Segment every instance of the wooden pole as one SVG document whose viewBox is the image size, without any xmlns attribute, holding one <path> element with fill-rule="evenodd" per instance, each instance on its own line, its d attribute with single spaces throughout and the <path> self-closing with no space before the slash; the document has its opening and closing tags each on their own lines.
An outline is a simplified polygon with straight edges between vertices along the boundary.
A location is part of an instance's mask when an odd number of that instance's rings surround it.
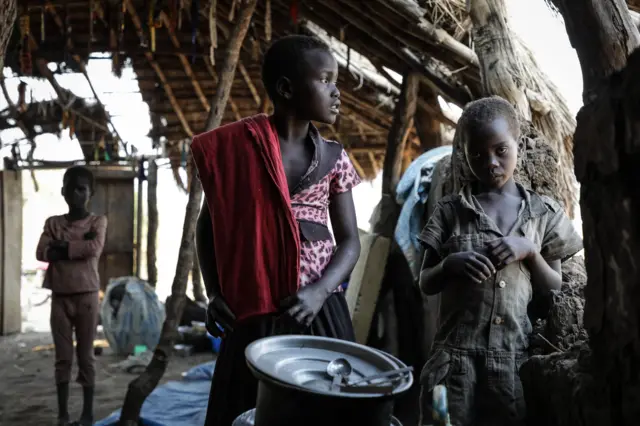
<svg viewBox="0 0 640 426">
<path fill-rule="evenodd" d="M 143 192 L 144 170 L 144 165 L 145 161 L 143 159 L 138 162 L 137 193 L 136 216 L 136 241 L 135 245 L 136 253 L 136 274 L 138 278 L 142 279 L 142 273 L 141 269 L 142 261 L 142 233 L 143 227 L 142 223 L 143 219 Z"/>
<path fill-rule="evenodd" d="M 414 72 L 408 72 L 404 76 L 400 95 L 394 110 L 394 116 L 388 139 L 383 168 L 382 187 L 383 201 L 381 219 L 376 227 L 376 232 L 388 237 L 392 237 L 396 219 L 392 213 L 397 210 L 395 199 L 395 188 L 402 175 L 402 160 L 408 134 L 411 128 L 414 115 L 416 111 L 420 79 L 419 74 Z"/>
<path fill-rule="evenodd" d="M 202 189 L 198 179 L 191 179 L 189 197 L 186 208 L 182 239 L 172 287 L 172 294 L 166 306 L 167 315 L 163 327 L 160 341 L 154 352 L 153 358 L 143 373 L 129 384 L 122 410 L 120 421 L 120 426 L 137 426 L 141 408 L 144 401 L 157 385 L 165 372 L 177 335 L 177 325 L 184 309 L 186 288 L 191 265 L 194 260 L 194 245 L 195 227 L 202 200 Z M 206 132 L 220 126 L 228 100 L 235 73 L 241 47 L 258 0 L 238 0 L 238 15 L 227 48 L 220 71 L 220 78 L 216 93 L 211 102 L 211 108 L 207 122 Z"/>
<path fill-rule="evenodd" d="M 147 280 L 151 286 L 155 288 L 157 281 L 158 274 L 157 269 L 157 241 L 158 219 L 157 196 L 157 171 L 158 169 L 156 161 L 152 159 L 149 161 L 147 181 L 147 269 Z"/>
</svg>

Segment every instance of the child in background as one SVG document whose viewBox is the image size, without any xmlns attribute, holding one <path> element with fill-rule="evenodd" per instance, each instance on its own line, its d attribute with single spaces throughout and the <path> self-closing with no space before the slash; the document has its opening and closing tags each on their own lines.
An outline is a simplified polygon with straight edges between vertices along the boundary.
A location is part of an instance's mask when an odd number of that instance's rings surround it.
<svg viewBox="0 0 640 426">
<path fill-rule="evenodd" d="M 46 221 L 37 248 L 36 256 L 39 261 L 50 262 L 45 277 L 44 287 L 52 290 L 51 318 L 50 322 L 55 348 L 55 376 L 58 400 L 58 425 L 69 425 L 68 401 L 74 346 L 73 336 L 75 331 L 77 356 L 79 368 L 77 382 L 83 386 L 83 409 L 79 420 L 73 424 L 85 426 L 93 424 L 93 403 L 95 379 L 95 358 L 93 345 L 99 316 L 99 300 L 100 282 L 98 268 L 98 261 L 104 246 L 107 224 L 106 217 L 93 214 L 86 209 L 94 190 L 94 177 L 89 169 L 79 166 L 73 166 L 66 171 L 63 178 L 62 194 L 69 208 L 68 214 L 50 217 Z"/>
<path fill-rule="evenodd" d="M 196 238 L 199 262 L 210 299 L 208 327 L 212 334 L 219 334 L 215 322 L 224 328 L 224 336 L 214 375 L 206 422 L 206 426 L 230 426 L 235 418 L 256 405 L 257 382 L 247 367 L 244 355 L 245 346 L 258 339 L 278 334 L 311 334 L 355 341 L 351 318 L 340 285 L 348 278 L 359 256 L 360 244 L 351 189 L 361 181 L 341 144 L 323 138 L 310 121 L 333 124 L 339 114 L 340 93 L 337 87 L 338 65 L 327 46 L 315 38 L 303 36 L 289 36 L 274 42 L 265 55 L 263 67 L 263 82 L 274 105 L 274 116 L 258 115 L 222 127 L 194 138 L 191 148 L 206 198 L 198 223 Z M 327 225 L 330 217 L 336 240 L 335 245 Z"/>
<path fill-rule="evenodd" d="M 526 311 L 534 295 L 544 298 L 562 286 L 561 263 L 582 249 L 582 242 L 562 208 L 556 201 L 526 189 L 514 181 L 513 176 L 517 164 L 520 128 L 516 112 L 508 102 L 496 96 L 471 102 L 466 107 L 458 123 L 468 164 L 476 181 L 465 186 L 458 194 L 442 198 L 420 237 L 426 249 L 420 280 L 421 290 L 430 295 L 441 293 L 440 320 L 432 355 L 422 371 L 422 424 L 427 424 L 431 392 L 436 385 L 444 384 L 447 389 L 452 424 L 456 426 L 482 425 L 509 426 L 523 424 L 525 407 L 518 369 L 528 356 L 529 336 L 533 329 Z"/>
</svg>

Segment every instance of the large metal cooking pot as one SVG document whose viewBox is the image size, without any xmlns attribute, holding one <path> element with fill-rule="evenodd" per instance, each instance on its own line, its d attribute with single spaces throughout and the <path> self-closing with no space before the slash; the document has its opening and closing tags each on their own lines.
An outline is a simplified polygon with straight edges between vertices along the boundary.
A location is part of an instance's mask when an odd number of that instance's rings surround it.
<svg viewBox="0 0 640 426">
<path fill-rule="evenodd" d="M 409 389 L 414 381 L 410 373 L 402 376 L 394 385 L 390 392 L 377 392 L 374 387 L 369 393 L 348 393 L 330 390 L 332 379 L 326 373 L 327 364 L 338 358 L 346 358 L 354 369 L 347 380 L 354 382 L 369 376 L 406 367 L 401 361 L 380 351 L 355 343 L 323 337 L 290 335 L 264 338 L 249 345 L 244 353 L 250 370 L 259 381 L 258 394 L 255 416 L 255 426 L 291 426 L 314 425 L 351 426 L 357 425 L 370 426 L 389 426 L 392 422 L 393 400 Z"/>
<path fill-rule="evenodd" d="M 236 418 L 231 426 L 255 426 L 255 408 L 244 413 Z M 389 426 L 403 426 L 399 420 L 392 416 L 391 422 Z M 325 426 L 331 426 L 330 424 Z M 304 426 L 306 425 L 301 425 Z M 361 425 L 356 425 L 359 426 Z"/>
</svg>

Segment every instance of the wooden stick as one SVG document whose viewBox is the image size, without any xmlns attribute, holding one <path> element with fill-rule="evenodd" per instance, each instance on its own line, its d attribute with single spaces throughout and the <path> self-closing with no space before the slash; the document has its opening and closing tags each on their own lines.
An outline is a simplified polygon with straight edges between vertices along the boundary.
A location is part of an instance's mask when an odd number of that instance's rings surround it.
<svg viewBox="0 0 640 426">
<path fill-rule="evenodd" d="M 149 160 L 147 183 L 147 215 L 148 219 L 147 226 L 147 280 L 151 286 L 155 288 L 157 281 L 158 272 L 157 265 L 157 241 L 158 219 L 157 194 L 157 173 L 158 167 L 154 158 Z"/>
<path fill-rule="evenodd" d="M 194 244 L 195 228 L 202 198 L 202 188 L 198 179 L 191 179 L 189 197 L 186 208 L 181 242 L 175 276 L 172 285 L 172 294 L 166 305 L 167 314 L 160 339 L 150 363 L 142 374 L 129 384 L 122 410 L 120 420 L 120 426 L 137 426 L 141 408 L 146 398 L 158 384 L 165 371 L 173 349 L 173 345 L 177 337 L 177 327 L 185 305 L 185 296 L 189 273 L 191 265 L 194 260 Z M 212 130 L 221 124 L 224 111 L 229 98 L 229 94 L 234 78 L 240 50 L 258 0 L 237 0 L 241 3 L 235 25 L 228 44 L 226 53 L 221 68 L 220 80 L 215 95 L 212 100 L 206 130 Z"/>
<path fill-rule="evenodd" d="M 207 112 L 210 110 L 210 105 L 195 75 L 187 57 L 185 54 L 179 53 L 177 55 L 187 76 L 190 79 L 197 97 Z M 176 35 L 169 18 L 164 11 L 160 13 L 160 18 L 168 32 L 170 40 L 174 46 L 179 49 L 181 44 Z"/>
<path fill-rule="evenodd" d="M 374 172 L 375 176 L 377 176 L 379 172 L 379 166 L 375 157 L 375 155 L 373 151 L 370 151 L 367 153 Z"/>
<path fill-rule="evenodd" d="M 349 157 L 357 172 L 362 179 L 364 179 L 367 175 L 364 170 L 360 163 L 355 157 L 354 153 L 349 150 L 347 152 Z"/>
<path fill-rule="evenodd" d="M 262 103 L 261 98 L 259 94 L 257 89 L 253 83 L 249 74 L 244 65 L 239 60 L 238 68 L 254 99 L 257 107 L 260 107 Z"/>
<path fill-rule="evenodd" d="M 181 108 L 165 75 L 161 68 L 155 60 L 150 52 L 146 52 L 145 55 L 149 63 L 156 73 L 167 96 L 186 134 L 189 138 L 193 137 L 194 133 L 185 117 Z M 133 5 L 130 0 L 123 0 L 130 15 L 136 29 L 138 36 L 142 38 L 145 36 L 141 21 Z"/>
</svg>

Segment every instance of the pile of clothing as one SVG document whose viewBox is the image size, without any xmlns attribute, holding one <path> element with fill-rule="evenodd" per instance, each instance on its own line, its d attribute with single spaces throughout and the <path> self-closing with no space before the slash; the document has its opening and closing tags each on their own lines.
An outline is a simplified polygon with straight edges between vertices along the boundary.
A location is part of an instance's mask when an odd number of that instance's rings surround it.
<svg viewBox="0 0 640 426">
<path fill-rule="evenodd" d="M 396 188 L 396 202 L 402 206 L 401 212 L 395 230 L 394 238 L 401 249 L 411 269 L 414 278 L 418 280 L 421 266 L 422 249 L 417 238 L 424 225 L 424 217 L 426 205 L 436 164 L 444 157 L 451 155 L 452 149 L 451 144 L 429 150 L 412 162 L 402 177 Z"/>
</svg>

